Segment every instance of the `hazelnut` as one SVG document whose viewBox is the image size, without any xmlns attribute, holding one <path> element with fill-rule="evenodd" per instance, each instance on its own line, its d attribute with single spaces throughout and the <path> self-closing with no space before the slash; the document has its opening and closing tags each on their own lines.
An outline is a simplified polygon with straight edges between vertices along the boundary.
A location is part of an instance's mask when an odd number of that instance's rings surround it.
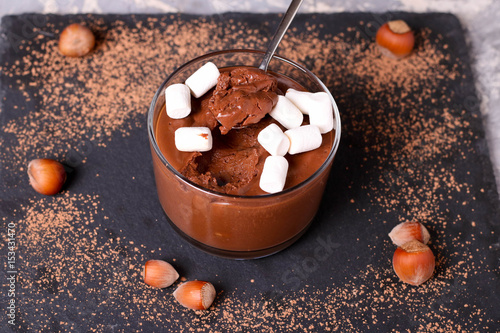
<svg viewBox="0 0 500 333">
<path fill-rule="evenodd" d="M 435 267 L 435 258 L 432 252 L 428 246 L 416 240 L 409 241 L 396 249 L 393 258 L 393 268 L 398 277 L 404 282 L 416 286 L 420 285 L 429 279 L 433 274 Z"/>
<path fill-rule="evenodd" d="M 400 246 L 412 240 L 417 240 L 423 243 L 423 244 L 427 244 L 430 238 L 430 235 L 426 228 L 421 223 L 417 222 L 403 222 L 394 227 L 389 234 L 389 236 L 395 245 Z"/>
<path fill-rule="evenodd" d="M 29 181 L 34 190 L 45 195 L 54 195 L 61 190 L 66 180 L 66 172 L 62 164 L 52 159 L 34 159 L 28 163 L 28 171 Z"/>
<path fill-rule="evenodd" d="M 94 47 L 95 43 L 95 39 L 94 35 L 90 29 L 78 23 L 74 23 L 66 27 L 62 32 L 59 39 L 59 49 L 62 54 L 66 56 L 73 57 L 80 57 L 85 55 L 89 53 Z"/>
<path fill-rule="evenodd" d="M 145 263 L 144 268 L 142 274 L 144 282 L 149 285 L 154 287 L 161 288 L 165 288 L 173 284 L 179 277 L 179 275 L 175 268 L 167 262 L 162 260 L 150 260 Z"/>
<path fill-rule="evenodd" d="M 173 294 L 176 300 L 182 305 L 187 308 L 195 310 L 204 310 L 208 309 L 215 299 L 216 293 L 214 286 L 210 282 L 200 281 L 189 281 L 182 284 L 177 288 Z"/>
<path fill-rule="evenodd" d="M 382 25 L 377 32 L 376 37 L 376 42 L 383 54 L 392 58 L 400 59 L 409 55 L 413 51 L 415 40 L 413 32 L 404 20 L 397 20 L 388 22 Z"/>
</svg>

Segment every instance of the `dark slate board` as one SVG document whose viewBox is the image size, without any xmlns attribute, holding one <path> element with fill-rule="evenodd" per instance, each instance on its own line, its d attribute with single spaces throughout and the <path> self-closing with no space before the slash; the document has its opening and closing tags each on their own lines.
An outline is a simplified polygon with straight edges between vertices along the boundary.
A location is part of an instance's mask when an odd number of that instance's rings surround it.
<svg viewBox="0 0 500 333">
<path fill-rule="evenodd" d="M 17 143 L 16 134 L 4 132 L 5 127 L 43 106 L 42 97 L 28 98 L 20 92 L 19 86 L 30 81 L 29 73 L 0 76 L 2 168 L 0 174 L 0 205 L 3 241 L 0 245 L 4 267 L 1 273 L 3 284 L 0 299 L 3 308 L 0 331 L 5 332 L 66 332 L 195 331 L 329 331 L 436 331 L 440 330 L 493 331 L 500 326 L 498 197 L 482 126 L 466 42 L 458 20 L 449 14 L 369 13 L 298 15 L 288 36 L 300 36 L 310 25 L 320 40 L 341 34 L 344 40 L 372 39 L 377 26 L 388 18 L 404 18 L 416 29 L 430 28 L 430 42 L 451 58 L 443 61 L 443 67 L 460 71 L 458 78 L 442 81 L 435 91 L 457 91 L 452 100 L 422 101 L 420 105 L 424 118 L 436 120 L 436 130 L 444 125 L 443 119 L 430 110 L 449 108 L 452 116 L 464 126 L 455 147 L 439 163 L 450 170 L 458 184 L 467 184 L 463 191 L 443 192 L 434 204 L 438 218 L 427 217 L 423 222 L 429 227 L 433 239 L 431 246 L 438 259 L 436 274 L 431 281 L 416 289 L 400 283 L 392 270 L 390 262 L 394 248 L 387 236 L 392 227 L 405 218 L 412 219 L 411 203 L 390 210 L 374 203 L 374 197 L 400 190 L 398 182 L 388 187 L 388 179 L 402 177 L 410 183 L 403 186 L 425 189 L 425 185 L 410 177 L 367 145 L 359 126 L 371 126 L 370 114 L 358 112 L 366 107 L 362 80 L 358 89 L 347 89 L 355 78 L 347 73 L 331 88 L 342 113 L 342 140 L 320 210 L 311 228 L 297 243 L 282 252 L 267 258 L 249 261 L 235 261 L 214 257 L 195 249 L 172 231 L 156 197 L 146 126 L 148 102 L 137 107 L 145 111 L 129 120 L 127 136 L 119 132 L 99 142 L 90 140 L 84 135 L 75 141 L 61 139 L 54 134 L 55 148 L 52 154 L 74 167 L 64 193 L 54 198 L 45 198 L 33 192 L 22 167 L 29 159 L 40 156 L 41 146 L 27 144 L 21 157 L 11 156 Z M 50 37 L 70 22 L 86 21 L 103 31 L 115 28 L 115 21 L 124 22 L 125 27 L 135 28 L 140 21 L 146 29 L 161 29 L 158 23 L 200 22 L 198 16 L 182 15 L 82 15 L 78 16 L 34 15 L 11 16 L 2 18 L 1 67 L 30 55 L 21 40 L 35 40 L 34 29 L 41 28 Z M 154 290 L 141 284 L 139 274 L 142 263 L 149 258 L 162 258 L 173 263 L 184 278 L 212 281 L 219 293 L 213 309 L 204 313 L 186 310 L 177 305 L 170 295 L 174 288 Z M 24 238 L 29 207 L 43 211 L 36 201 L 57 205 L 57 198 L 72 194 L 99 195 L 98 210 L 91 214 L 86 202 L 75 204 L 85 212 L 72 222 L 76 232 L 69 237 L 65 233 L 59 242 L 42 238 L 38 252 Z M 280 16 L 234 13 L 204 17 L 200 21 L 213 23 L 215 35 L 239 21 L 262 36 L 271 36 Z M 9 223 L 14 223 L 17 236 L 15 298 L 8 295 L 7 232 Z M 82 260 L 71 257 L 92 230 L 94 243 L 83 251 L 94 260 L 91 271 L 76 281 L 67 281 L 68 273 L 78 275 Z M 397 103 L 374 107 L 383 119 L 398 115 L 404 120 L 406 116 Z M 8 324 L 6 307 L 13 298 L 16 303 L 15 325 Z M 315 59 L 285 53 L 312 68 Z M 55 260 L 62 248 L 66 255 L 60 267 Z M 36 96 L 36 88 L 27 85 L 28 96 Z M 264 48 L 267 43 L 253 41 L 253 47 Z M 44 43 L 34 42 L 31 46 L 39 51 Z M 330 73 L 319 72 L 320 78 L 327 81 Z M 377 182 L 379 169 L 387 181 Z M 93 217 L 88 225 L 82 224 L 88 216 Z M 156 87 L 164 78 L 154 77 Z M 431 166 L 424 163 L 417 167 L 424 170 Z M 204 51 L 229 45 L 213 45 Z M 396 141 L 389 149 L 401 149 Z M 158 20 L 150 26 L 150 17 Z M 170 70 L 181 64 L 173 63 Z"/>
</svg>

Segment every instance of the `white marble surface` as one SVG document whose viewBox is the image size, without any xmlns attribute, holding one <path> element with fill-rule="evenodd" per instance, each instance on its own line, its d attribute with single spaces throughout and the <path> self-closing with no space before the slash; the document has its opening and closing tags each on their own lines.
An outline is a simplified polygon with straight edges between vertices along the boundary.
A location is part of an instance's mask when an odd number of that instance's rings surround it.
<svg viewBox="0 0 500 333">
<path fill-rule="evenodd" d="M 483 116 L 488 143 L 496 177 L 497 188 L 500 188 L 500 21 L 499 17 L 500 7 L 500 1 L 496 0 L 374 0 L 370 1 L 362 0 L 306 0 L 299 11 L 303 13 L 316 12 L 369 11 L 377 12 L 394 11 L 430 12 L 447 12 L 452 13 L 459 17 L 466 31 L 472 50 L 471 54 L 478 92 L 481 99 L 481 109 Z M 200 14 L 208 14 L 232 11 L 247 12 L 284 12 L 288 6 L 290 0 L 128 0 L 19 0 L 15 1 L 5 0 L 0 0 L 0 16 L 30 12 L 65 14 L 78 13 L 147 13 L 182 12 Z"/>
</svg>

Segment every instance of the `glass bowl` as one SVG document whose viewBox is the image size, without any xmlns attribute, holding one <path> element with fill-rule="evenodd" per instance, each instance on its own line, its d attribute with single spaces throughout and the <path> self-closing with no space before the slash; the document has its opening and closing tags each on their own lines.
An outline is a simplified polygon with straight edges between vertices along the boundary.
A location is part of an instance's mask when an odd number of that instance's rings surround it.
<svg viewBox="0 0 500 333">
<path fill-rule="evenodd" d="M 287 76 L 312 92 L 324 91 L 330 96 L 333 107 L 334 119 L 333 143 L 327 158 L 318 170 L 302 183 L 277 193 L 258 196 L 248 196 L 230 195 L 209 190 L 192 182 L 172 167 L 160 149 L 155 135 L 158 118 L 165 106 L 165 88 L 171 84 L 184 82 L 190 75 L 207 62 L 212 62 L 219 68 L 238 66 L 247 66 L 258 67 L 265 52 L 254 50 L 226 50 L 207 54 L 194 59 L 179 67 L 161 84 L 153 98 L 148 114 L 148 129 L 157 191 L 160 202 L 173 229 L 189 242 L 200 249 L 217 256 L 236 259 L 249 259 L 267 256 L 282 250 L 292 244 L 307 230 L 318 210 L 336 152 L 339 145 L 341 132 L 340 115 L 336 104 L 327 87 L 311 72 L 297 63 L 279 56 L 274 56 L 269 65 L 269 71 Z"/>
</svg>

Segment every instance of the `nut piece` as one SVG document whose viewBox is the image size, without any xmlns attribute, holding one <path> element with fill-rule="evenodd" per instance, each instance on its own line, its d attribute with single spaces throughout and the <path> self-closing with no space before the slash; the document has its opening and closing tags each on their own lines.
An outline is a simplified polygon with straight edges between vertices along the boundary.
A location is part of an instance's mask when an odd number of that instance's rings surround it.
<svg viewBox="0 0 500 333">
<path fill-rule="evenodd" d="M 216 295 L 215 287 L 209 282 L 201 281 L 195 281 L 189 281 L 182 284 L 177 288 L 173 294 L 176 300 L 182 305 L 187 308 L 195 310 L 204 310 L 208 309 L 214 300 Z"/>
<path fill-rule="evenodd" d="M 383 54 L 392 58 L 400 59 L 409 55 L 413 50 L 415 41 L 414 34 L 410 27 L 402 20 L 397 20 L 388 22 L 382 25 L 377 32 L 376 37 L 376 42 Z"/>
<path fill-rule="evenodd" d="M 28 171 L 29 181 L 34 190 L 45 195 L 54 195 L 61 190 L 66 180 L 66 172 L 62 164 L 57 161 L 50 159 L 35 159 L 28 163 Z"/>
<path fill-rule="evenodd" d="M 401 20 L 396 20 L 392 21 L 386 22 L 390 30 L 395 33 L 398 34 L 404 34 L 411 31 L 411 29 L 405 21 Z"/>
<path fill-rule="evenodd" d="M 73 57 L 79 57 L 83 56 L 87 54 L 94 48 L 95 42 L 95 37 L 90 29 L 78 23 L 74 23 L 66 27 L 62 32 L 59 39 L 59 49 L 62 54 L 66 56 Z"/>
<path fill-rule="evenodd" d="M 416 286 L 420 285 L 429 279 L 433 274 L 435 266 L 435 258 L 432 252 L 428 246 L 416 240 L 413 240 L 396 249 L 393 258 L 393 268 L 398 277 L 404 282 Z"/>
<path fill-rule="evenodd" d="M 145 263 L 144 268 L 142 274 L 144 282 L 152 287 L 163 288 L 167 287 L 173 284 L 179 277 L 179 275 L 175 268 L 167 262 L 162 260 L 150 260 Z"/>
<path fill-rule="evenodd" d="M 423 243 L 423 244 L 427 244 L 430 238 L 430 235 L 426 228 L 421 223 L 417 222 L 403 222 L 394 227 L 389 234 L 389 236 L 395 245 L 400 246 L 412 240 L 417 240 Z"/>
</svg>

